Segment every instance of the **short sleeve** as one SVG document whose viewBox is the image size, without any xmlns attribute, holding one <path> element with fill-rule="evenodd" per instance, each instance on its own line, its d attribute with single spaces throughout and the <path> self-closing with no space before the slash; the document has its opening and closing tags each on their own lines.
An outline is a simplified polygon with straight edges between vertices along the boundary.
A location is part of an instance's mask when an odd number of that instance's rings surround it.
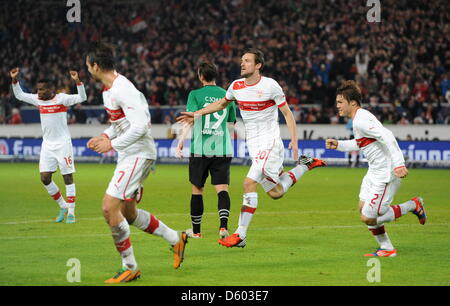
<svg viewBox="0 0 450 306">
<path fill-rule="evenodd" d="M 233 87 L 234 81 L 229 87 L 227 91 L 226 90 L 225 99 L 229 101 L 234 101 L 235 99 Z"/>
<path fill-rule="evenodd" d="M 194 112 L 198 110 L 198 107 L 195 96 L 194 91 L 191 91 L 188 96 L 188 98 L 186 110 L 188 112 Z"/>
<path fill-rule="evenodd" d="M 286 98 L 284 93 L 280 85 L 274 79 L 273 82 L 271 89 L 271 97 L 275 102 L 278 107 L 282 107 L 286 102 Z"/>
</svg>

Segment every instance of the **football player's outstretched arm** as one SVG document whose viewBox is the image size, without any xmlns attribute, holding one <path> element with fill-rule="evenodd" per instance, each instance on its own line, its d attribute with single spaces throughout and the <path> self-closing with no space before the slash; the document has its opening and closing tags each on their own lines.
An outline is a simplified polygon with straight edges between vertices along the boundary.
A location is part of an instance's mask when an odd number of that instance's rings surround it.
<svg viewBox="0 0 450 306">
<path fill-rule="evenodd" d="M 349 140 L 348 140 L 327 139 L 326 142 L 326 149 L 331 149 L 340 151 L 345 152 L 349 152 L 358 151 L 360 150 L 355 139 Z"/>
<path fill-rule="evenodd" d="M 192 124 L 194 120 L 194 118 L 213 113 L 220 111 L 226 108 L 232 101 L 223 98 L 195 112 L 181 112 L 181 116 L 177 117 L 177 122 L 182 123 L 188 124 Z"/>
</svg>

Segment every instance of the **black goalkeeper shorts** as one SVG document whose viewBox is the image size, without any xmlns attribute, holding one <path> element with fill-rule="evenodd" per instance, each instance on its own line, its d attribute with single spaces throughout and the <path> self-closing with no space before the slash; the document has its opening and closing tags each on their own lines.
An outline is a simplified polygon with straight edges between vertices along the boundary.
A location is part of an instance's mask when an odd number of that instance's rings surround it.
<svg viewBox="0 0 450 306">
<path fill-rule="evenodd" d="M 193 157 L 191 156 L 189 160 L 189 181 L 195 186 L 203 188 L 210 172 L 211 176 L 211 181 L 212 185 L 218 185 L 225 184 L 229 185 L 230 181 L 230 168 L 232 157 Z"/>
</svg>

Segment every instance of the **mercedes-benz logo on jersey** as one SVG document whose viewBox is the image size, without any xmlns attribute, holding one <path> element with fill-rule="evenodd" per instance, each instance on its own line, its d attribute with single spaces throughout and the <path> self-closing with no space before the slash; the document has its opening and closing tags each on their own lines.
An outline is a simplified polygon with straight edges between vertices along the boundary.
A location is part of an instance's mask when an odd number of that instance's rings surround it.
<svg viewBox="0 0 450 306">
<path fill-rule="evenodd" d="M 0 155 L 9 155 L 9 148 L 8 143 L 4 140 L 0 140 Z"/>
</svg>

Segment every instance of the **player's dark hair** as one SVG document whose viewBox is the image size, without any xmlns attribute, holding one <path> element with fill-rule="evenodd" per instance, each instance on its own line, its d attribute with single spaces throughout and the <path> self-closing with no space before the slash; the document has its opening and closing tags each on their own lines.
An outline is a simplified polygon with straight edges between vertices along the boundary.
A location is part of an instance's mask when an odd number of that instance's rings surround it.
<svg viewBox="0 0 450 306">
<path fill-rule="evenodd" d="M 214 64 L 207 62 L 202 62 L 198 67 L 198 74 L 202 76 L 205 80 L 205 81 L 209 82 L 214 81 L 217 77 L 218 73 L 217 68 Z"/>
<path fill-rule="evenodd" d="M 54 84 L 53 83 L 50 79 L 44 78 L 37 80 L 37 83 L 41 83 L 45 84 L 45 88 L 50 89 L 54 88 Z"/>
<path fill-rule="evenodd" d="M 351 80 L 347 80 L 342 82 L 341 86 L 337 89 L 337 95 L 341 95 L 348 101 L 356 101 L 359 106 L 361 106 L 362 100 L 362 95 L 361 90 L 357 83 L 355 81 Z"/>
<path fill-rule="evenodd" d="M 243 55 L 247 53 L 254 54 L 255 60 L 255 64 L 261 64 L 260 72 L 262 70 L 265 62 L 264 55 L 264 54 L 261 50 L 254 48 L 249 48 L 244 51 Z"/>
<path fill-rule="evenodd" d="M 110 45 L 106 43 L 98 41 L 93 43 L 89 48 L 87 55 L 87 58 L 91 66 L 95 63 L 103 70 L 106 71 L 114 70 L 115 66 L 114 61 L 114 48 Z"/>
</svg>

